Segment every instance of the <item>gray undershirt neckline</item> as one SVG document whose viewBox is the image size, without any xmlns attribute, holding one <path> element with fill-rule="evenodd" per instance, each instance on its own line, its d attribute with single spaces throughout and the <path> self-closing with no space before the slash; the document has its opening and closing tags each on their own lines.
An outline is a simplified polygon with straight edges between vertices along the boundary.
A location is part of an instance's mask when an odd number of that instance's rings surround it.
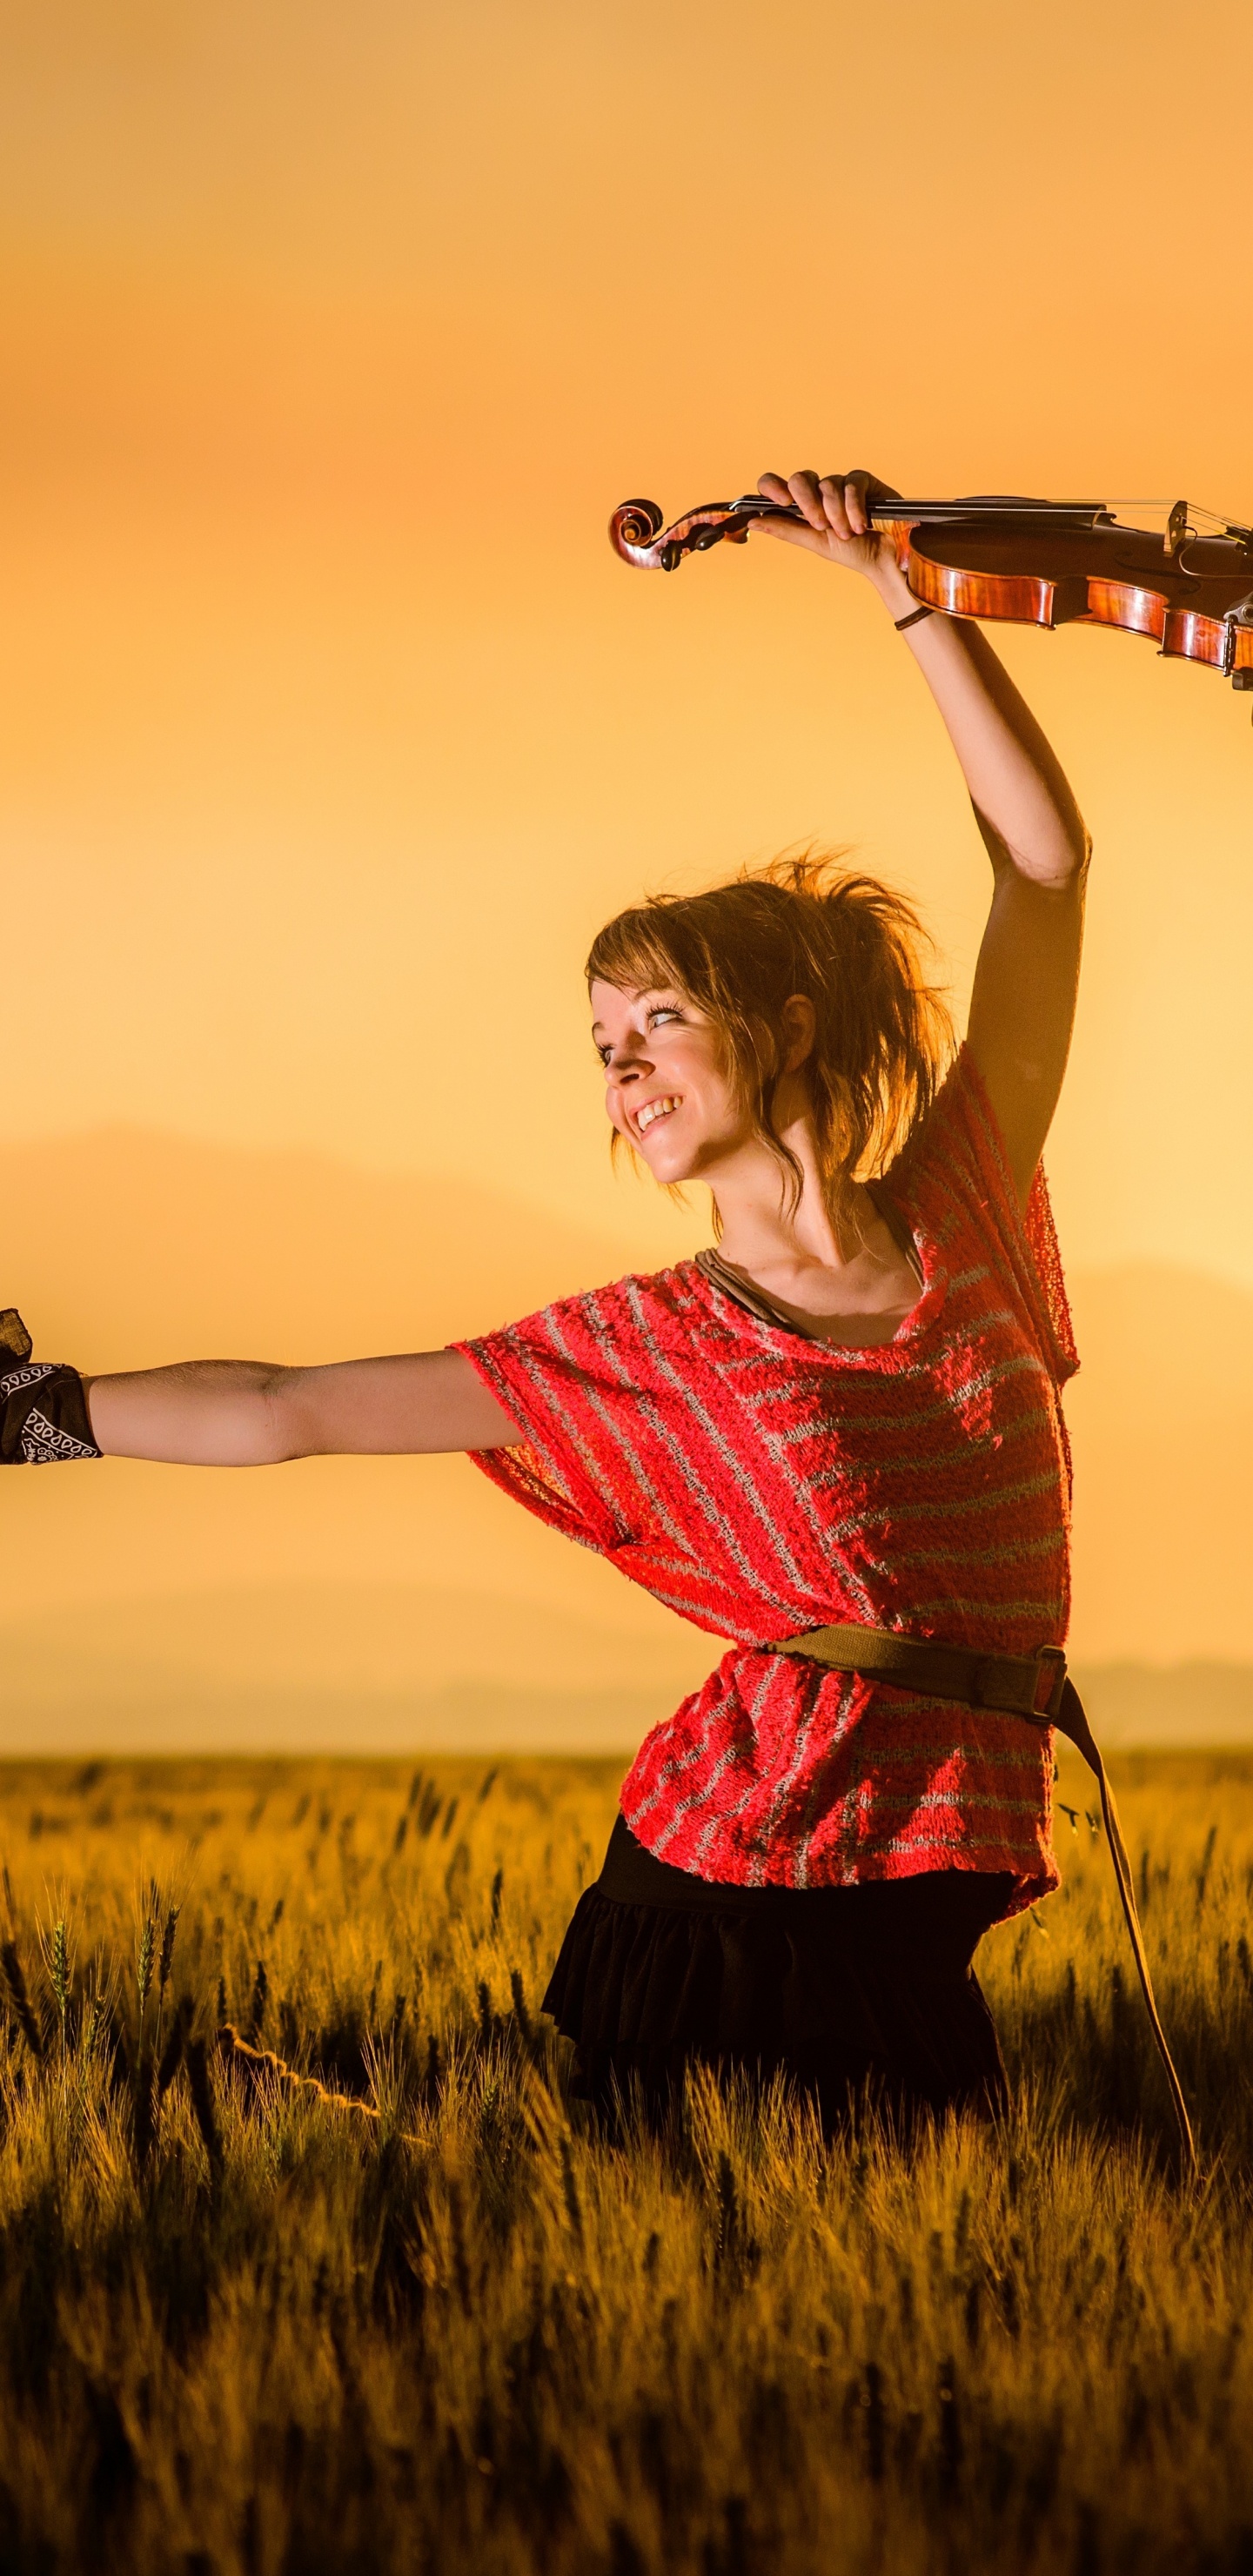
<svg viewBox="0 0 1253 2576">
<path fill-rule="evenodd" d="M 765 1292 L 745 1279 L 728 1264 L 713 1245 L 696 1253 L 695 1264 L 708 1280 L 758 1320 L 812 1342 L 827 1344 L 830 1337 L 809 1329 L 776 1304 Z M 875 1207 L 917 1279 L 921 1292 L 926 1286 L 916 1242 L 901 1213 L 882 1186 L 869 1183 L 865 1185 Z"/>
</svg>

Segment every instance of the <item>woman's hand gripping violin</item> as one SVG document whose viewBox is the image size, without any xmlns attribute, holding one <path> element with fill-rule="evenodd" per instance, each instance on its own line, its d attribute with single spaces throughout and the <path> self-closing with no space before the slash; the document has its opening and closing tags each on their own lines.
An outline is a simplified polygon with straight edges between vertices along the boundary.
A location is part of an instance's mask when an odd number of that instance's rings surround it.
<svg viewBox="0 0 1253 2576">
<path fill-rule="evenodd" d="M 1153 639 L 1162 654 L 1213 667 L 1239 691 L 1253 691 L 1253 529 L 1179 501 L 1169 509 L 1164 531 L 1145 530 L 1120 518 L 1117 505 L 980 495 L 948 500 L 909 500 L 871 480 L 862 505 L 871 526 L 890 529 L 897 558 L 918 605 L 957 617 L 1029 623 L 1050 629 L 1073 622 L 1095 623 Z M 661 510 L 651 500 L 629 500 L 613 513 L 609 533 L 616 552 L 636 568 L 672 571 L 688 556 L 723 542 L 744 543 L 755 522 L 805 519 L 800 507 L 763 494 L 746 494 L 733 501 L 702 505 L 665 527 Z"/>
</svg>

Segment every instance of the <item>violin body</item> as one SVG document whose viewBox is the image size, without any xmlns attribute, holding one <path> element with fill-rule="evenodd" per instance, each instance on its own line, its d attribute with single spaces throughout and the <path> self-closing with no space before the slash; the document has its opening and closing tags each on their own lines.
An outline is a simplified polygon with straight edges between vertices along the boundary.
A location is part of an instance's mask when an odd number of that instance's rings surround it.
<svg viewBox="0 0 1253 2576">
<path fill-rule="evenodd" d="M 1243 628 L 1231 613 L 1253 588 L 1253 555 L 1230 537 L 1192 538 L 1176 557 L 1167 555 L 1160 537 L 1113 523 L 1076 535 L 1060 534 L 1005 540 L 982 522 L 914 529 L 897 549 L 910 586 L 920 602 L 951 615 L 1034 624 L 1048 629 L 1075 622 L 1094 623 L 1152 639 L 1164 655 L 1205 663 L 1229 677 L 1247 669 L 1253 686 L 1253 620 Z"/>
<path fill-rule="evenodd" d="M 1185 503 L 1175 504 L 1164 535 L 1122 523 L 1105 504 L 1040 502 L 999 496 L 913 502 L 871 490 L 866 506 L 873 523 L 888 525 L 911 591 L 921 604 L 948 615 L 1056 627 L 1073 623 L 1097 624 L 1152 639 L 1164 656 L 1206 664 L 1242 690 L 1253 690 L 1253 529 L 1215 520 L 1213 533 L 1197 534 Z M 673 570 L 685 556 L 724 541 L 744 543 L 755 519 L 803 517 L 799 510 L 748 494 L 733 502 L 706 504 L 666 528 L 654 502 L 625 502 L 610 520 L 611 541 L 621 558 L 641 568 Z"/>
</svg>

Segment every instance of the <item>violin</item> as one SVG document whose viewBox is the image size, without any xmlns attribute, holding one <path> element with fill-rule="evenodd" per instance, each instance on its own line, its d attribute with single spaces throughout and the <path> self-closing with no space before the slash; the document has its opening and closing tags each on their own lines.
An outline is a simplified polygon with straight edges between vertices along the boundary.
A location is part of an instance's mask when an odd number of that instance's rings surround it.
<svg viewBox="0 0 1253 2576">
<path fill-rule="evenodd" d="M 909 500 L 872 484 L 863 503 L 870 523 L 891 528 L 897 558 L 919 605 L 958 617 L 1026 623 L 1049 629 L 1072 623 L 1092 623 L 1151 638 L 1164 656 L 1202 663 L 1218 671 L 1237 691 L 1253 691 L 1253 529 L 1181 501 L 1170 507 L 1164 531 L 1154 532 L 1119 519 L 1117 505 L 980 495 L 947 500 Z M 754 521 L 804 518 L 800 508 L 749 494 L 693 509 L 667 527 L 655 502 L 627 500 L 612 515 L 609 534 L 618 556 L 638 568 L 672 571 L 688 556 L 723 542 L 745 543 Z"/>
</svg>

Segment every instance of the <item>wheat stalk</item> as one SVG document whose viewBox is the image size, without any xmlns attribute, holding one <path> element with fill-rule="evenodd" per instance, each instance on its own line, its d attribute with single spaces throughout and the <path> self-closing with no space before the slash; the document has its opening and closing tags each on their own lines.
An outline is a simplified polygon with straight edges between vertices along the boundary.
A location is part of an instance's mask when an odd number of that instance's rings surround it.
<svg viewBox="0 0 1253 2576">
<path fill-rule="evenodd" d="M 145 1915 L 140 1930 L 137 1949 L 137 1985 L 141 2026 L 152 1982 L 155 1954 L 155 1920 L 150 1911 Z"/>
<path fill-rule="evenodd" d="M 171 1904 L 167 1910 L 158 1965 L 158 1987 L 159 1997 L 163 1998 L 171 1973 L 177 1927 L 181 1908 L 176 1904 Z"/>
<path fill-rule="evenodd" d="M 70 1995 L 70 1971 L 66 1920 L 61 1916 L 53 1926 L 49 1947 L 49 1975 L 59 2019 L 62 2051 L 64 2056 L 67 2036 L 67 2019 Z"/>
</svg>

